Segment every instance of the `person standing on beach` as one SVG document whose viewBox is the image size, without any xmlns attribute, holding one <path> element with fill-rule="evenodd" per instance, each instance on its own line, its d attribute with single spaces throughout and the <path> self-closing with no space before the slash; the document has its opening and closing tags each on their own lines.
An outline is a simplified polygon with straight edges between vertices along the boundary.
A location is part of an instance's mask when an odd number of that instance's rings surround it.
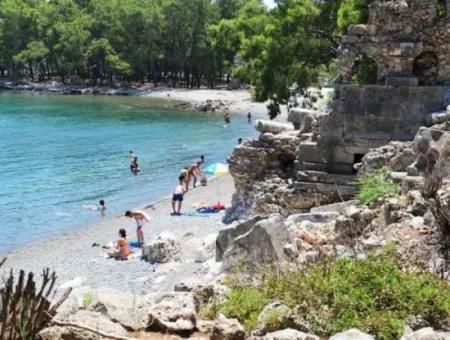
<svg viewBox="0 0 450 340">
<path fill-rule="evenodd" d="M 196 186 L 197 178 L 196 174 L 198 174 L 201 164 L 200 160 L 199 162 L 198 160 L 197 162 L 189 167 L 187 175 L 186 184 L 186 188 L 185 192 L 187 192 L 189 189 L 189 185 L 192 177 L 194 179 L 193 182 L 193 187 L 195 188 Z"/>
<path fill-rule="evenodd" d="M 182 185 L 181 184 L 177 186 L 176 186 L 173 193 L 172 204 L 173 213 L 170 215 L 181 215 L 180 211 L 184 197 L 185 192 L 186 192 Z M 177 204 L 177 208 L 176 206 Z"/>
<path fill-rule="evenodd" d="M 138 245 L 141 246 L 144 244 L 144 234 L 142 228 L 145 223 L 150 221 L 149 217 L 145 212 L 135 210 L 137 211 L 126 211 L 125 216 L 130 218 L 134 218 L 136 222 L 137 228 L 136 230 Z"/>
</svg>

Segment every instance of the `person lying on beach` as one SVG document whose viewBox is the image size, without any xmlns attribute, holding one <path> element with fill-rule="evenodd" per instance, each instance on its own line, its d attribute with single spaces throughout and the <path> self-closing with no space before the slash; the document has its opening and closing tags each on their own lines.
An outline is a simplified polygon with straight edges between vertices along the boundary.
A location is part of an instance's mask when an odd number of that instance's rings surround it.
<svg viewBox="0 0 450 340">
<path fill-rule="evenodd" d="M 173 193 L 172 204 L 173 213 L 170 215 L 181 215 L 180 211 L 181 209 L 182 203 L 184 198 L 185 190 L 181 184 L 177 186 L 176 186 Z"/>
<path fill-rule="evenodd" d="M 189 185 L 192 177 L 194 179 L 193 181 L 193 185 L 194 189 L 196 187 L 197 177 L 196 175 L 199 174 L 200 170 L 201 163 L 202 162 L 198 161 L 197 162 L 190 167 L 189 167 L 187 175 L 186 184 L 186 193 L 189 189 Z"/>
<path fill-rule="evenodd" d="M 114 244 L 114 248 L 108 251 L 107 253 L 109 257 L 119 259 L 126 260 L 131 253 L 129 249 L 128 241 L 125 229 L 120 229 L 119 232 L 119 240 L 115 243 Z"/>
<path fill-rule="evenodd" d="M 134 218 L 136 222 L 137 227 L 136 231 L 138 243 L 139 246 L 142 246 L 144 243 L 144 236 L 142 228 L 145 223 L 145 222 L 149 222 L 150 220 L 149 216 L 144 212 L 135 210 L 136 211 L 126 211 L 125 216 L 130 218 Z"/>
</svg>

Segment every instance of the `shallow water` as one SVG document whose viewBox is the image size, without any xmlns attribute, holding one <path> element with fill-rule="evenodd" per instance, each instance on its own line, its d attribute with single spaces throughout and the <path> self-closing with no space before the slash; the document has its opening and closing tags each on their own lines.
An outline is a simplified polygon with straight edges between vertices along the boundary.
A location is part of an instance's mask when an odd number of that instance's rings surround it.
<svg viewBox="0 0 450 340">
<path fill-rule="evenodd" d="M 222 116 L 215 114 L 179 112 L 165 101 L 134 97 L 67 96 L 23 93 L 0 92 L 0 234 L 0 254 L 36 240 L 42 239 L 120 213 L 129 208 L 152 202 L 171 193 L 172 187 L 176 185 L 179 171 L 183 166 L 191 164 L 203 153 L 207 163 L 225 161 L 240 137 L 255 136 L 253 126 L 247 124 L 245 116 L 235 116 L 228 127 L 224 127 Z M 133 150 L 137 153 L 142 171 L 139 175 L 133 175 L 129 169 L 128 150 Z M 101 199 L 105 199 L 108 206 L 106 217 L 102 217 L 99 212 L 83 209 L 82 205 L 95 204 Z"/>
</svg>

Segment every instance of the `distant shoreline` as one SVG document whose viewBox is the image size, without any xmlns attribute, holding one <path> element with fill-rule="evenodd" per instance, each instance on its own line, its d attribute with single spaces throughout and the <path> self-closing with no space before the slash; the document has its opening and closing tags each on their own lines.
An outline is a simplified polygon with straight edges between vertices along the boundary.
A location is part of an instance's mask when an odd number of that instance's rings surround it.
<svg viewBox="0 0 450 340">
<path fill-rule="evenodd" d="M 246 114 L 250 111 L 255 117 L 262 118 L 267 118 L 267 103 L 258 103 L 253 101 L 249 90 L 210 89 L 204 88 L 196 89 L 146 86 L 136 87 L 120 87 L 116 88 L 105 86 L 85 86 L 55 83 L 33 83 L 20 85 L 16 85 L 10 82 L 0 81 L 0 91 L 12 91 L 36 93 L 46 93 L 73 96 L 82 95 L 105 96 L 122 96 L 164 99 L 175 102 L 180 102 L 175 106 L 187 111 L 195 111 L 216 112 L 220 113 L 227 112 Z"/>
</svg>

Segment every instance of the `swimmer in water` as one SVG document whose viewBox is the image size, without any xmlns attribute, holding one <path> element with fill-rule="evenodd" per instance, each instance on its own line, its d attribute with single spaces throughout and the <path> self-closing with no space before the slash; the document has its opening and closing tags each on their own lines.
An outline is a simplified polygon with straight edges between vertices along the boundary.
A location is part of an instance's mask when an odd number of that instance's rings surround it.
<svg viewBox="0 0 450 340">
<path fill-rule="evenodd" d="M 99 205 L 83 205 L 83 208 L 93 210 L 99 210 L 104 216 L 107 207 L 105 202 L 102 198 L 99 202 Z"/>
</svg>

